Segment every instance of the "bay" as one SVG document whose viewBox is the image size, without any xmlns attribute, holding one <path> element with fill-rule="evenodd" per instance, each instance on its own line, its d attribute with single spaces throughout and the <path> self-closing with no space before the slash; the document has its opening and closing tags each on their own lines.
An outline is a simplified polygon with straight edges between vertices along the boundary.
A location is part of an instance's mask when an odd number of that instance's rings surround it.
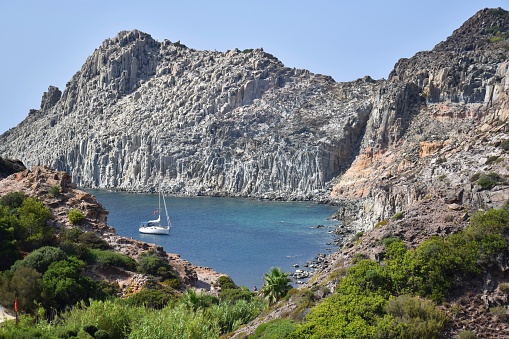
<svg viewBox="0 0 509 339">
<path fill-rule="evenodd" d="M 169 235 L 152 235 L 139 233 L 138 228 L 140 223 L 154 217 L 153 213 L 158 204 L 158 194 L 136 194 L 103 190 L 88 190 L 109 211 L 108 225 L 114 227 L 119 235 L 162 246 L 165 251 L 178 254 L 184 259 L 195 265 L 210 267 L 216 271 L 229 275 L 237 285 L 251 288 L 263 286 L 263 275 L 276 265 L 286 272 L 295 272 L 294 265 L 299 265 L 301 270 L 306 262 L 314 260 L 319 253 L 325 253 L 335 250 L 332 244 L 335 236 L 331 233 L 340 222 L 327 219 L 336 211 L 336 207 L 310 202 L 288 202 L 266 201 L 241 198 L 193 197 L 166 197 L 172 228 Z"/>
</svg>

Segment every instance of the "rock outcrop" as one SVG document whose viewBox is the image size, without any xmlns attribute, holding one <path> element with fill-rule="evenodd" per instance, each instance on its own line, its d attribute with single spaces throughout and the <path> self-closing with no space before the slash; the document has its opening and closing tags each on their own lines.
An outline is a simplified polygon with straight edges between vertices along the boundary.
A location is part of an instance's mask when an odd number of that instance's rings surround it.
<svg viewBox="0 0 509 339">
<path fill-rule="evenodd" d="M 165 191 L 175 194 L 249 196 L 289 199 L 307 199 L 325 195 L 327 184 L 345 168 L 352 157 L 352 150 L 356 148 L 373 105 L 372 99 L 379 87 L 377 82 L 368 79 L 338 85 L 332 78 L 286 67 L 274 57 L 260 49 L 241 51 L 236 49 L 225 52 L 197 51 L 178 43 L 155 41 L 147 34 L 138 31 L 120 32 L 116 38 L 106 40 L 87 60 L 80 71 L 75 74 L 56 104 L 51 98 L 57 97 L 51 87 L 45 95 L 40 110 L 34 111 L 19 126 L 2 135 L 1 154 L 21 159 L 29 167 L 43 165 L 67 171 L 78 185 L 88 187 L 113 188 L 135 191 L 149 191 L 160 182 Z"/>
<path fill-rule="evenodd" d="M 20 159 L 29 167 L 44 165 L 68 172 L 79 186 L 151 192 L 159 183 L 167 193 L 186 195 L 242 196 L 263 198 L 334 201 L 341 205 L 337 216 L 361 229 L 366 229 L 430 195 L 474 208 L 495 207 L 506 200 L 507 193 L 502 180 L 491 190 L 482 189 L 471 176 L 495 171 L 502 178 L 507 175 L 505 149 L 500 147 L 509 136 L 505 121 L 509 113 L 508 88 L 507 35 L 509 24 L 507 12 L 501 9 L 485 9 L 476 14 L 446 40 L 433 49 L 399 61 L 387 80 L 374 80 L 368 77 L 345 83 L 337 83 L 329 77 L 286 67 L 276 58 L 260 49 L 240 51 L 236 49 L 225 52 L 197 51 L 178 42 L 156 41 L 147 34 L 135 30 L 120 32 L 117 37 L 104 41 L 69 82 L 62 94 L 52 86 L 44 96 L 40 110 L 34 110 L 20 125 L 1 136 L 0 155 Z"/>
</svg>

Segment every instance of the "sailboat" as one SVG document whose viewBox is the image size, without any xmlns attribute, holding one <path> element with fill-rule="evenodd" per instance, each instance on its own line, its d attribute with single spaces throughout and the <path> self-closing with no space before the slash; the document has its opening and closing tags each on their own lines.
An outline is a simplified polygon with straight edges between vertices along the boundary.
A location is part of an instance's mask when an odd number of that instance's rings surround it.
<svg viewBox="0 0 509 339">
<path fill-rule="evenodd" d="M 158 218 L 154 220 L 150 220 L 146 222 L 142 222 L 139 228 L 139 233 L 151 234 L 155 234 L 168 235 L 170 231 L 171 225 L 169 217 L 165 200 L 164 194 L 159 189 L 159 207 L 157 211 L 158 215 Z M 163 203 L 166 216 L 166 226 L 161 224 L 161 199 Z"/>
</svg>

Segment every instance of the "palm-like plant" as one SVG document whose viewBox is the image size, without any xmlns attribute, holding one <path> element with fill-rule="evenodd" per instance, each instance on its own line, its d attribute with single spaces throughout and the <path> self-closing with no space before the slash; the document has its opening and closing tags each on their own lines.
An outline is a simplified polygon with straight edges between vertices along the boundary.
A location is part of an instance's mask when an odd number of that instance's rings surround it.
<svg viewBox="0 0 509 339">
<path fill-rule="evenodd" d="M 268 299 L 270 303 L 273 303 L 285 296 L 292 287 L 290 284 L 290 278 L 288 278 L 288 273 L 282 272 L 280 268 L 274 266 L 269 272 L 264 274 L 265 283 L 261 291 L 266 299 Z"/>
</svg>

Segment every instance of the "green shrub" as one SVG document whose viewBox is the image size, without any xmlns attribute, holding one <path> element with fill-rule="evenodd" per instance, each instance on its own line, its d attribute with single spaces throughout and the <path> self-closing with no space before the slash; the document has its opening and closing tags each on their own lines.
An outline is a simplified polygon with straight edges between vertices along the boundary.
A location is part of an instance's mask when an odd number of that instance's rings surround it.
<svg viewBox="0 0 509 339">
<path fill-rule="evenodd" d="M 506 151 L 509 151 L 509 139 L 505 139 L 499 146 L 501 148 Z"/>
<path fill-rule="evenodd" d="M 478 180 L 480 178 L 481 174 L 482 173 L 478 172 L 474 174 L 470 177 L 469 181 L 470 179 L 470 182 L 474 182 Z"/>
<path fill-rule="evenodd" d="M 68 213 L 68 218 L 69 222 L 73 225 L 76 225 L 83 221 L 85 218 L 85 217 L 81 211 L 76 209 L 70 209 Z"/>
<path fill-rule="evenodd" d="M 142 273 L 153 275 L 158 275 L 158 270 L 162 267 L 166 268 L 168 271 L 172 269 L 170 264 L 154 252 L 146 252 L 141 254 L 138 258 L 137 263 L 138 270 Z"/>
<path fill-rule="evenodd" d="M 54 228 L 47 223 L 52 217 L 49 209 L 41 202 L 34 198 L 25 198 L 18 209 L 19 219 L 19 227 L 15 229 L 15 235 L 17 240 L 19 241 L 20 249 L 28 252 L 42 246 L 50 244 L 54 235 Z"/>
<path fill-rule="evenodd" d="M 44 273 L 50 265 L 52 263 L 58 261 L 67 259 L 67 255 L 64 251 L 57 247 L 48 246 L 44 246 L 29 253 L 23 260 L 17 260 L 11 268 L 12 271 L 14 271 L 21 267 L 29 267 L 33 268 L 39 272 Z"/>
<path fill-rule="evenodd" d="M 220 286 L 221 290 L 232 289 L 236 289 L 237 287 L 229 276 L 223 275 L 218 278 L 218 280 L 217 280 Z"/>
<path fill-rule="evenodd" d="M 249 339 L 279 339 L 286 338 L 297 329 L 297 324 L 291 320 L 287 319 L 277 319 L 264 323 L 258 326 L 253 335 L 248 336 Z"/>
<path fill-rule="evenodd" d="M 246 288 L 237 288 L 235 289 L 228 289 L 222 290 L 219 294 L 219 299 L 223 301 L 235 302 L 239 300 L 243 300 L 250 301 L 254 298 L 255 294 L 255 293 L 250 291 Z"/>
<path fill-rule="evenodd" d="M 400 324 L 404 326 L 395 325 L 400 331 L 398 338 L 430 338 L 439 338 L 447 320 L 446 315 L 431 302 L 406 295 L 403 295 L 396 298 L 390 299 L 386 306 L 386 312 L 394 318 L 397 324 Z"/>
<path fill-rule="evenodd" d="M 481 174 L 477 180 L 476 183 L 480 186 L 482 190 L 488 190 L 492 188 L 502 181 L 502 179 L 498 174 L 494 172 L 491 172 L 487 174 Z"/>
<path fill-rule="evenodd" d="M 396 213 L 392 216 L 393 221 L 394 220 L 397 220 L 402 219 L 404 215 L 403 216 L 403 212 L 398 212 Z"/>
<path fill-rule="evenodd" d="M 375 224 L 375 228 L 376 228 L 387 225 L 388 223 L 389 222 L 385 219 L 382 220 Z"/>
<path fill-rule="evenodd" d="M 22 204 L 25 198 L 25 194 L 22 192 L 11 192 L 13 193 L 8 193 L 0 198 L 0 205 L 2 205 L 10 208 L 11 209 L 15 209 L 21 207 Z"/>
<path fill-rule="evenodd" d="M 90 249 L 90 253 L 93 259 L 93 262 L 101 268 L 114 267 L 120 267 L 133 272 L 136 268 L 136 261 L 130 257 L 124 254 L 116 252 L 105 250 L 94 249 Z"/>
<path fill-rule="evenodd" d="M 109 249 L 110 247 L 108 243 L 103 239 L 100 238 L 96 233 L 92 232 L 82 232 L 78 237 L 77 242 L 85 245 L 89 248 L 102 249 Z"/>
<path fill-rule="evenodd" d="M 364 234 L 364 232 L 362 231 L 357 232 L 352 238 L 353 243 L 354 242 L 360 239 Z"/>
<path fill-rule="evenodd" d="M 174 300 L 174 296 L 170 290 L 164 289 L 152 289 L 144 288 L 139 292 L 131 296 L 128 300 L 129 305 L 143 306 L 156 309 L 161 309 L 167 305 L 173 300 Z"/>
<path fill-rule="evenodd" d="M 509 283 L 505 282 L 503 282 L 499 284 L 499 288 L 501 292 L 505 294 L 509 294 Z"/>
<path fill-rule="evenodd" d="M 461 330 L 456 337 L 458 339 L 476 339 L 477 337 L 477 336 L 474 332 L 467 330 Z"/>
<path fill-rule="evenodd" d="M 498 320 L 506 320 L 507 318 L 507 308 L 504 306 L 497 306 L 493 307 L 490 307 L 489 309 L 490 313 L 497 317 Z"/>
<path fill-rule="evenodd" d="M 501 160 L 499 156 L 490 156 L 486 161 L 485 165 L 489 165 L 493 163 L 499 162 Z"/>
<path fill-rule="evenodd" d="M 50 188 L 49 193 L 51 196 L 55 198 L 59 196 L 61 192 L 61 187 L 59 185 L 55 185 Z"/>
</svg>

